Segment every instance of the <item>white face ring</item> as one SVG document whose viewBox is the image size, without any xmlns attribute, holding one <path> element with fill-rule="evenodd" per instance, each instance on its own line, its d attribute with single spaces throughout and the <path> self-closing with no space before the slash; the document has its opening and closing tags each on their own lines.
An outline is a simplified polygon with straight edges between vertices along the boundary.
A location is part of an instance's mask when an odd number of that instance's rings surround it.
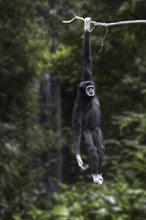
<svg viewBox="0 0 146 220">
<path fill-rule="evenodd" d="M 92 85 L 90 85 L 86 87 L 86 94 L 89 96 L 94 96 L 95 94 L 95 87 Z"/>
</svg>

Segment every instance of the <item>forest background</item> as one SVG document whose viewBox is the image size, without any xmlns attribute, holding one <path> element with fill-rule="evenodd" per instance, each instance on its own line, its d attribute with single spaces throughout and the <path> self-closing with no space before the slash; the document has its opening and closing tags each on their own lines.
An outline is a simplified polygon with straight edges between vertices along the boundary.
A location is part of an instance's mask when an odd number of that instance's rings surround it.
<svg viewBox="0 0 146 220">
<path fill-rule="evenodd" d="M 102 129 L 104 134 L 106 153 L 103 172 L 104 182 L 102 186 L 93 185 L 90 171 L 80 172 L 74 157 L 72 142 L 71 120 L 73 104 L 76 96 L 77 88 L 82 72 L 82 48 L 83 22 L 77 21 L 68 25 L 61 21 L 71 19 L 75 14 L 84 17 L 90 16 L 92 20 L 102 22 L 112 22 L 124 20 L 131 20 L 146 19 L 146 1 L 142 0 L 109 0 L 70 1 L 64 0 L 20 0 L 6 1 L 0 0 L 0 27 L 1 31 L 0 38 L 0 144 L 0 220 L 50 220 L 54 219 L 81 220 L 144 220 L 146 216 L 145 190 L 146 168 L 146 110 L 146 25 L 128 25 L 110 28 L 101 54 L 99 52 L 105 33 L 105 28 L 101 27 L 96 28 L 91 34 L 93 69 L 93 76 L 96 83 L 98 96 L 101 104 L 102 114 Z M 82 148 L 83 159 L 87 162 L 86 149 Z"/>
</svg>

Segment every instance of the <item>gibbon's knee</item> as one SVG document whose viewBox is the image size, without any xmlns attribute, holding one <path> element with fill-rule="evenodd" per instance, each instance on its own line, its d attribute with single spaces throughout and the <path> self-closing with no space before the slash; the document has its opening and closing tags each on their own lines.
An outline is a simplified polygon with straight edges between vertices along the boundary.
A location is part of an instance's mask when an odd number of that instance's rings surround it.
<svg viewBox="0 0 146 220">
<path fill-rule="evenodd" d="M 98 155 L 100 160 L 102 161 L 104 157 L 104 148 L 99 149 L 101 150 L 97 150 Z"/>
<path fill-rule="evenodd" d="M 89 148 L 91 148 L 91 146 L 95 145 L 93 144 L 93 140 L 90 132 L 87 128 L 85 132 L 84 130 L 82 136 L 83 134 L 82 138 L 84 139 L 82 139 L 85 145 Z"/>
<path fill-rule="evenodd" d="M 97 149 L 93 146 L 91 147 L 89 147 L 88 150 L 89 155 L 93 156 L 97 154 Z"/>
</svg>

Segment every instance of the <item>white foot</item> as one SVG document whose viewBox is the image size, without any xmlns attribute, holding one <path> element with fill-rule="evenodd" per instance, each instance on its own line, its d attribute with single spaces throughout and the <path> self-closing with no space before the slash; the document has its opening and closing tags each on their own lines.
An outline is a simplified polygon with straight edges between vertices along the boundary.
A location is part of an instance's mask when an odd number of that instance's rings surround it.
<svg viewBox="0 0 146 220">
<path fill-rule="evenodd" d="M 103 179 L 102 174 L 92 174 L 94 184 L 95 183 L 101 185 L 103 183 Z"/>
<path fill-rule="evenodd" d="M 90 26 L 91 18 L 90 17 L 86 17 L 84 21 L 84 31 L 86 31 L 90 32 Z"/>
</svg>

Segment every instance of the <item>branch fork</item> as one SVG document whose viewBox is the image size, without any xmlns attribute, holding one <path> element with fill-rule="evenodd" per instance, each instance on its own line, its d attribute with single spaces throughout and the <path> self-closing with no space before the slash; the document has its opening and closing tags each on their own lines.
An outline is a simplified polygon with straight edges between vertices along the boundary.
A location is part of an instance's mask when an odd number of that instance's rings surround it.
<svg viewBox="0 0 146 220">
<path fill-rule="evenodd" d="M 125 25 L 134 24 L 145 24 L 146 26 L 146 20 L 134 20 L 124 21 L 114 22 L 108 23 L 104 22 L 100 22 L 92 21 L 91 19 L 90 23 L 95 27 L 100 26 L 108 28 L 108 27 L 115 26 Z M 79 20 L 84 22 L 86 18 L 84 18 L 76 15 L 70 20 L 66 20 L 62 21 L 63 23 L 68 24 L 69 24 L 75 21 L 75 20 Z"/>
</svg>

